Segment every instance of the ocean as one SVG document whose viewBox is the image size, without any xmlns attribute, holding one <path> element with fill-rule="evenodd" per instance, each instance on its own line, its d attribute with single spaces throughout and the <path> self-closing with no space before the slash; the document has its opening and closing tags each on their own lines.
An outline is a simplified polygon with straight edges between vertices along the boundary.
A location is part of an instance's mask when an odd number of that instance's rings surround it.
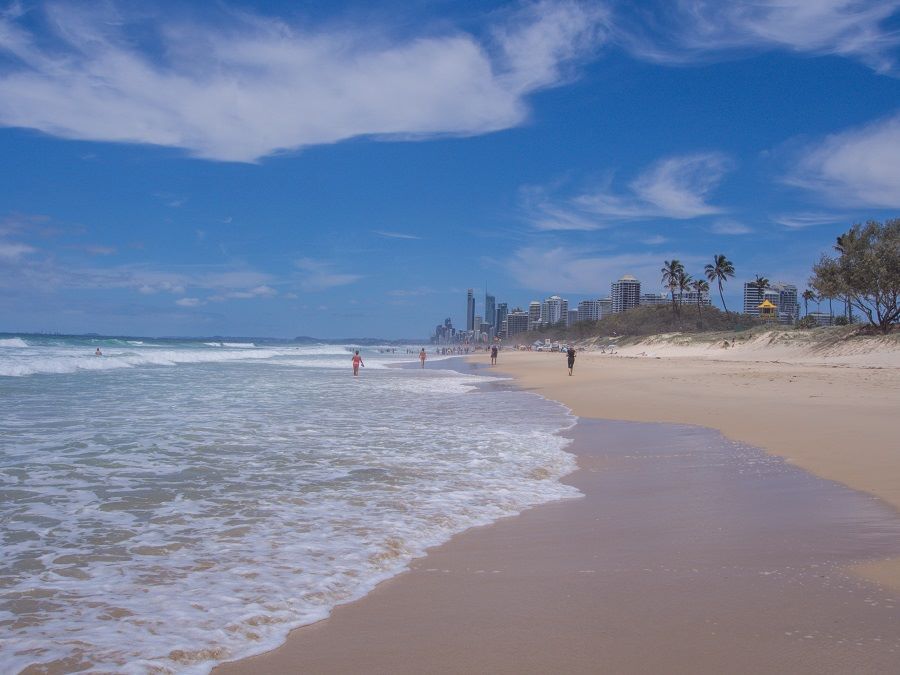
<svg viewBox="0 0 900 675">
<path fill-rule="evenodd" d="M 581 494 L 558 480 L 576 468 L 561 432 L 576 422 L 567 408 L 533 394 L 489 385 L 497 379 L 455 371 L 434 357 L 424 370 L 411 366 L 417 355 L 374 347 L 361 349 L 366 365 L 355 379 L 349 366 L 353 345 L 19 336 L 0 336 L 0 673 L 25 670 L 205 673 L 219 662 L 266 651 L 281 643 L 290 629 L 326 618 L 334 606 L 362 597 L 378 583 L 403 571 L 411 560 L 463 530 L 521 512 L 531 506 Z"/>
</svg>

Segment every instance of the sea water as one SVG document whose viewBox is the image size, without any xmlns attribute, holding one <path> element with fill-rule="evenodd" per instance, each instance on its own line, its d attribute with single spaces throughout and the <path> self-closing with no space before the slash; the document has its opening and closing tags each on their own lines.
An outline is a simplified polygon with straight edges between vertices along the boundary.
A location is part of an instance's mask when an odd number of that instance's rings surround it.
<svg viewBox="0 0 900 675">
<path fill-rule="evenodd" d="M 335 605 L 361 597 L 381 581 L 402 571 L 410 560 L 462 530 L 517 513 L 529 506 L 580 494 L 557 480 L 575 468 L 560 431 L 575 423 L 567 408 L 528 393 L 478 386 L 487 379 L 446 369 L 435 359 L 423 369 L 392 367 L 417 356 L 371 348 L 361 351 L 366 365 L 355 379 L 350 368 L 351 345 L 299 345 L 157 340 L 4 336 L 0 346 L 0 672 L 18 672 L 30 666 L 56 670 L 203 673 L 219 662 L 264 651 L 281 643 L 289 629 L 325 618 Z"/>
</svg>

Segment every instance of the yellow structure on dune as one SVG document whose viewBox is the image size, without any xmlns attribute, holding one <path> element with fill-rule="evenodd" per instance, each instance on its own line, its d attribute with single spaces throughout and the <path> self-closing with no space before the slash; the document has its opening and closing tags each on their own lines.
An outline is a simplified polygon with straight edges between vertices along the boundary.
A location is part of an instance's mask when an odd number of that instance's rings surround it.
<svg viewBox="0 0 900 675">
<path fill-rule="evenodd" d="M 769 322 L 774 322 L 778 320 L 777 311 L 777 306 L 767 299 L 765 299 L 762 303 L 757 306 L 759 313 L 759 318 L 764 321 Z"/>
</svg>

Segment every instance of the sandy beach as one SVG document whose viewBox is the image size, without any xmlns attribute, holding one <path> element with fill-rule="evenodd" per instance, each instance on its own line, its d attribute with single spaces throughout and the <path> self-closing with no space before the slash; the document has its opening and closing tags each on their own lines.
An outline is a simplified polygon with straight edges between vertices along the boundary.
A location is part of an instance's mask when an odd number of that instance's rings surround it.
<svg viewBox="0 0 900 675">
<path fill-rule="evenodd" d="M 900 376 L 894 351 L 834 357 L 735 349 L 724 355 L 667 347 L 667 355 L 653 354 L 644 346 L 615 356 L 581 352 L 571 378 L 560 353 L 502 353 L 499 366 L 491 369 L 487 355 L 469 358 L 470 369 L 513 376 L 517 385 L 565 403 L 582 419 L 572 434 L 580 469 L 568 478 L 586 497 L 539 507 L 493 525 L 468 531 L 413 563 L 409 572 L 382 584 L 363 600 L 337 608 L 329 619 L 294 631 L 284 646 L 268 654 L 222 666 L 216 673 L 461 672 L 888 672 L 900 669 L 900 610 L 896 607 L 900 585 L 900 455 L 892 418 L 900 408 Z"/>
</svg>

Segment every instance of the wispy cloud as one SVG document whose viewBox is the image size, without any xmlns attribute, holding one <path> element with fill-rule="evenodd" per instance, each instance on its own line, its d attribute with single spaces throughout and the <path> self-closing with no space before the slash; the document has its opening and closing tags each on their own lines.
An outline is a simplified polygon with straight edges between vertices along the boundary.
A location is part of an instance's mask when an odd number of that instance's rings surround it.
<svg viewBox="0 0 900 675">
<path fill-rule="evenodd" d="M 721 235 L 742 235 L 749 234 L 753 232 L 752 228 L 740 222 L 729 219 L 722 219 L 712 223 L 710 227 L 710 233 Z"/>
<path fill-rule="evenodd" d="M 201 299 L 194 297 L 185 297 L 179 299 L 175 301 L 175 304 L 182 307 L 195 307 L 203 305 L 204 303 Z"/>
<path fill-rule="evenodd" d="M 786 180 L 788 184 L 814 191 L 831 203 L 873 208 L 900 208 L 900 112 L 890 117 L 873 122 L 865 126 L 830 135 L 823 140 L 810 146 Z"/>
<path fill-rule="evenodd" d="M 702 265 L 699 258 L 682 254 L 656 252 L 631 254 L 601 255 L 571 247 L 560 246 L 552 248 L 527 247 L 516 250 L 504 264 L 508 274 L 525 288 L 566 293 L 592 294 L 602 298 L 609 295 L 611 283 L 625 274 L 633 274 L 641 281 L 644 289 L 658 288 L 659 270 L 666 256 L 678 258 L 688 267 Z"/>
<path fill-rule="evenodd" d="M 739 0 L 732 2 L 717 0 L 678 0 L 660 4 L 658 12 L 636 11 L 630 18 L 624 11 L 616 17 L 615 38 L 639 58 L 664 63 L 682 64 L 774 49 L 779 49 L 813 55 L 835 55 L 856 59 L 880 73 L 898 75 L 898 50 L 900 34 L 891 24 L 897 18 L 900 0 Z"/>
<path fill-rule="evenodd" d="M 295 261 L 295 267 L 301 271 L 300 287 L 306 291 L 319 291 L 351 284 L 363 278 L 361 275 L 335 272 L 333 263 L 307 258 L 302 258 Z"/>
<path fill-rule="evenodd" d="M 800 212 L 798 213 L 791 213 L 781 214 L 775 217 L 773 221 L 790 229 L 801 229 L 820 225 L 833 224 L 845 220 L 845 217 L 833 213 L 813 212 Z"/>
<path fill-rule="evenodd" d="M 58 3 L 45 5 L 40 16 L 46 33 L 39 35 L 14 13 L 0 16 L 0 50 L 12 57 L 0 78 L 0 124 L 40 130 L 61 138 L 152 144 L 186 149 L 193 156 L 216 160 L 251 162 L 276 152 L 366 135 L 413 139 L 442 134 L 480 134 L 517 126 L 529 116 L 525 96 L 540 89 L 561 84 L 571 78 L 571 65 L 589 56 L 604 39 L 607 13 L 601 6 L 569 0 L 544 0 L 501 15 L 503 21 L 483 40 L 457 30 L 398 37 L 389 28 L 368 25 L 314 29 L 282 20 L 237 12 L 221 12 L 201 23 L 130 16 L 123 6 Z"/>
<path fill-rule="evenodd" d="M 17 259 L 23 256 L 36 251 L 35 248 L 26 244 L 9 242 L 0 242 L 0 259 L 13 260 Z"/>
<path fill-rule="evenodd" d="M 387 292 L 387 295 L 398 298 L 419 297 L 434 293 L 433 289 L 426 287 L 418 287 L 420 288 L 408 289 L 396 289 Z"/>
<path fill-rule="evenodd" d="M 683 220 L 722 213 L 725 209 L 709 202 L 710 195 L 732 168 L 732 161 L 721 152 L 704 152 L 663 158 L 646 168 L 622 189 L 615 190 L 611 177 L 599 188 L 565 199 L 554 199 L 546 188 L 527 186 L 520 191 L 527 217 L 536 229 L 547 231 L 558 230 L 594 230 L 604 228 L 615 222 L 664 218 L 668 219 Z"/>
<path fill-rule="evenodd" d="M 400 239 L 413 240 L 419 240 L 422 238 L 419 236 L 403 233 L 387 231 L 382 231 L 374 231 L 375 234 L 386 238 Z"/>
</svg>

